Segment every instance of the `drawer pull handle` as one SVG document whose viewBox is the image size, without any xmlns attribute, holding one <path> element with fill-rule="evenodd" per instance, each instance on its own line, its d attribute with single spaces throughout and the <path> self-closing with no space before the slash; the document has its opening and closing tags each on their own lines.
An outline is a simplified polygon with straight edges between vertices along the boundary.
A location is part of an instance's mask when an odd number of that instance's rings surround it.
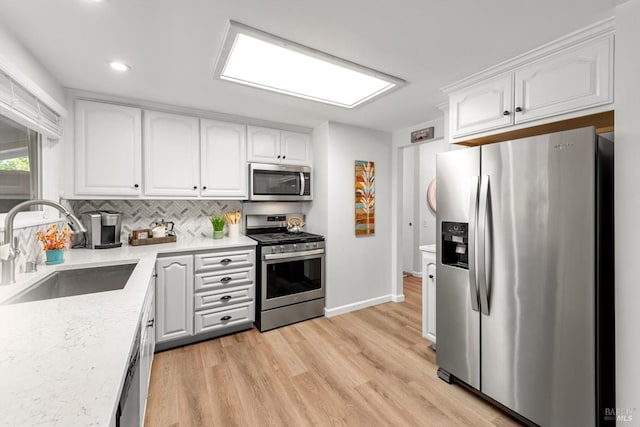
<svg viewBox="0 0 640 427">
<path fill-rule="evenodd" d="M 225 277 L 220 279 L 220 281 L 223 283 L 227 283 L 233 279 L 230 277 Z"/>
<path fill-rule="evenodd" d="M 232 260 L 227 258 L 224 259 L 219 262 L 222 264 L 227 264 L 232 262 Z"/>
<path fill-rule="evenodd" d="M 232 298 L 230 295 L 226 295 L 224 296 L 223 296 L 219 299 L 222 301 L 226 301 Z"/>
<path fill-rule="evenodd" d="M 232 317 L 228 315 L 224 316 L 219 320 L 223 321 L 227 321 L 231 319 Z"/>
</svg>

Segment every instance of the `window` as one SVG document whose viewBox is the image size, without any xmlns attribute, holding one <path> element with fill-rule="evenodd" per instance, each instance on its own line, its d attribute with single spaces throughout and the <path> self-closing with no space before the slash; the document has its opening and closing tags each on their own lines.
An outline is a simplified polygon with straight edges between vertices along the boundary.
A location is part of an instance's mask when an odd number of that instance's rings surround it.
<svg viewBox="0 0 640 427">
<path fill-rule="evenodd" d="M 0 115 L 0 212 L 7 212 L 14 206 L 21 202 L 39 197 L 39 145 L 40 136 L 35 132 L 5 117 Z"/>
</svg>

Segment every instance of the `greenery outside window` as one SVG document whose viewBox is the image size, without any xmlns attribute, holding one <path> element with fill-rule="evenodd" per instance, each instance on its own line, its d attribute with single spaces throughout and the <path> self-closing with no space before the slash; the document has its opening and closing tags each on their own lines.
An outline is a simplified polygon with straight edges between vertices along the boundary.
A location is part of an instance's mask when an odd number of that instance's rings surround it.
<svg viewBox="0 0 640 427">
<path fill-rule="evenodd" d="M 8 118 L 0 115 L 0 212 L 5 213 L 17 204 L 30 199 L 39 198 L 40 194 L 39 172 L 40 168 L 40 142 L 40 135 L 36 132 L 23 126 Z"/>
</svg>

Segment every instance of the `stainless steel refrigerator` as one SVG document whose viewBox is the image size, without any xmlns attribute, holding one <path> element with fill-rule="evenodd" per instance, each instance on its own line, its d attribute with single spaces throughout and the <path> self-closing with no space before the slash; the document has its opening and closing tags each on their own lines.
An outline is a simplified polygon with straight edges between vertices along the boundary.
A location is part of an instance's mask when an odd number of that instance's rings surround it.
<svg viewBox="0 0 640 427">
<path fill-rule="evenodd" d="M 437 314 L 438 336 L 437 359 L 439 377 L 448 382 L 455 382 L 479 392 L 527 424 L 546 426 L 600 426 L 616 422 L 611 416 L 615 403 L 613 278 L 613 139 L 596 135 L 594 127 L 567 131 L 437 154 Z"/>
</svg>

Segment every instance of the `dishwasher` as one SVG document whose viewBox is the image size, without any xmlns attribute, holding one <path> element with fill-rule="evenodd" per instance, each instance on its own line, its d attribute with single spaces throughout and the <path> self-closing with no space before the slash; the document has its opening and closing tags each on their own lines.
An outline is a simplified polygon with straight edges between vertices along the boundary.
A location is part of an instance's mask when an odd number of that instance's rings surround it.
<svg viewBox="0 0 640 427">
<path fill-rule="evenodd" d="M 120 397 L 118 408 L 116 414 L 116 427 L 129 427 L 140 426 L 140 343 L 141 331 L 139 326 L 135 338 L 133 350 L 129 359 L 128 367 Z"/>
</svg>

